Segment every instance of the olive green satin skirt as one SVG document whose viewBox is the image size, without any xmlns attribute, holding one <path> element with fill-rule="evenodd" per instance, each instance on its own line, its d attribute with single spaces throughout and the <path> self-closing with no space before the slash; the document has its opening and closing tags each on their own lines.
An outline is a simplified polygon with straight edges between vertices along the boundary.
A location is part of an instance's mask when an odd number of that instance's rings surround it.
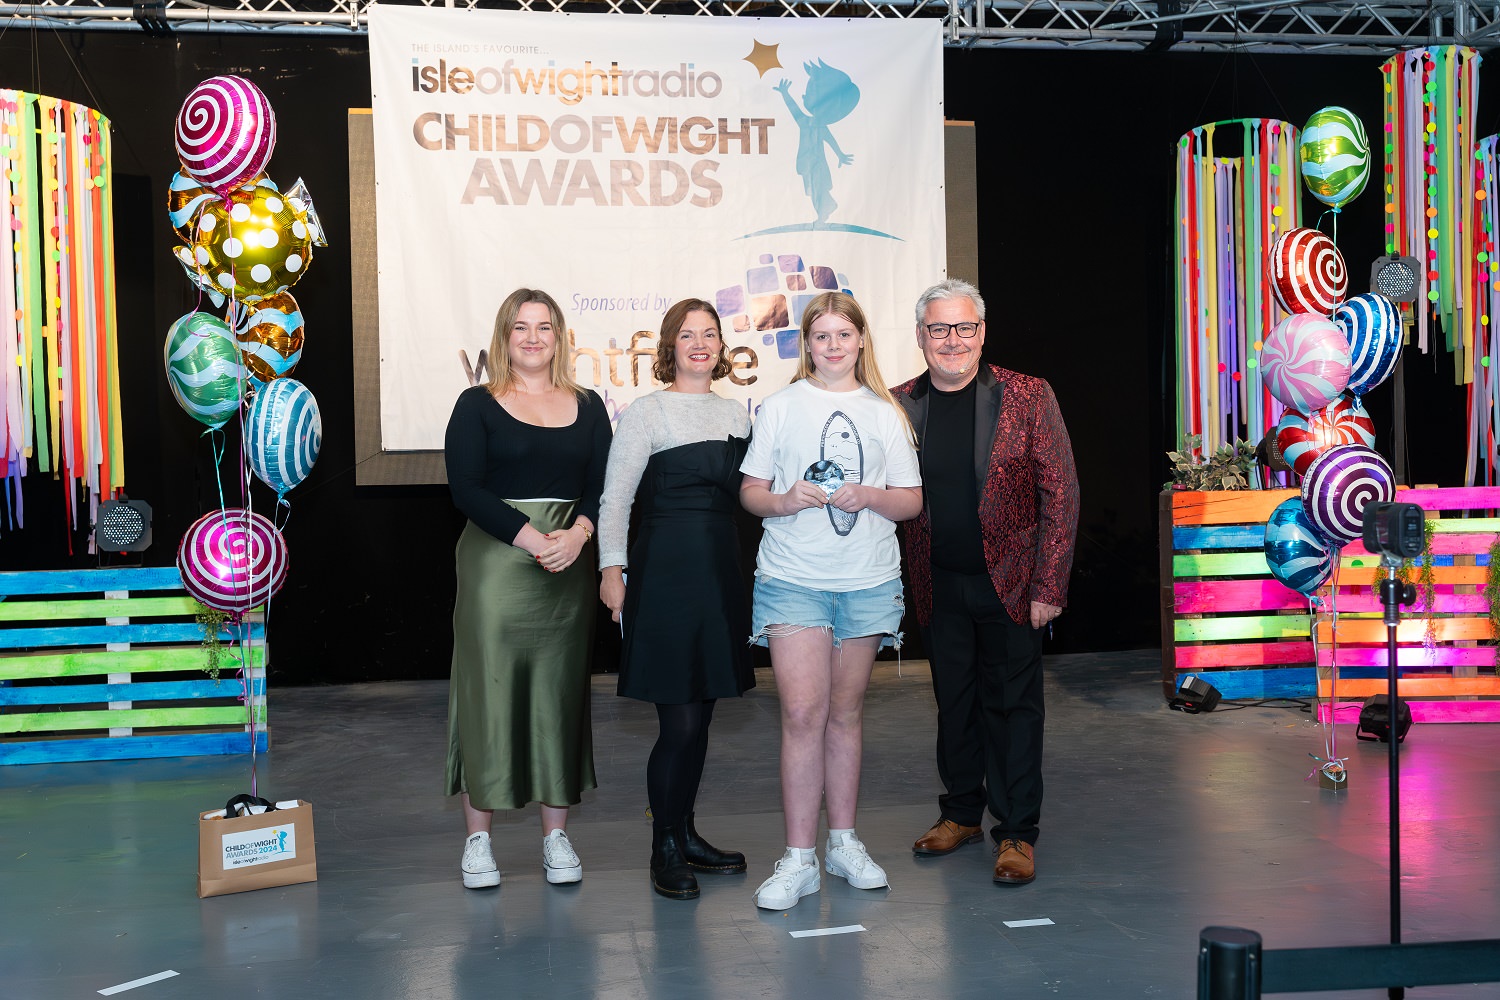
<svg viewBox="0 0 1500 1000">
<path fill-rule="evenodd" d="M 589 669 L 597 595 L 592 544 L 587 545 L 571 567 L 555 575 L 541 568 L 527 551 L 502 542 L 469 522 L 456 545 L 457 593 L 454 614 L 454 651 L 450 677 L 449 744 L 446 767 L 447 794 L 469 793 L 471 806 L 480 809 L 518 809 L 533 801 L 560 807 L 579 803 L 583 791 L 597 787 L 592 754 Z M 510 501 L 544 534 L 573 523 L 573 501 Z"/>
</svg>

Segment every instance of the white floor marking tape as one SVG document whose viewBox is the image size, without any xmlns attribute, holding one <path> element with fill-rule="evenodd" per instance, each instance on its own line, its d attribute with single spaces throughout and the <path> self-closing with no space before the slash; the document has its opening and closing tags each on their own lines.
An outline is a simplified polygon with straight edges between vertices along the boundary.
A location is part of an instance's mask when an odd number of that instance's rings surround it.
<svg viewBox="0 0 1500 1000">
<path fill-rule="evenodd" d="M 1048 925 L 1053 925 L 1053 921 L 1047 918 L 1007 921 L 1002 922 L 1008 928 L 1019 928 Z"/>
<path fill-rule="evenodd" d="M 792 937 L 797 938 L 823 936 L 842 934 L 865 932 L 867 928 L 857 924 L 837 927 L 795 931 L 789 932 Z"/>
<path fill-rule="evenodd" d="M 180 974 L 172 969 L 166 971 L 97 991 L 101 995 L 108 996 L 170 978 Z"/>
</svg>

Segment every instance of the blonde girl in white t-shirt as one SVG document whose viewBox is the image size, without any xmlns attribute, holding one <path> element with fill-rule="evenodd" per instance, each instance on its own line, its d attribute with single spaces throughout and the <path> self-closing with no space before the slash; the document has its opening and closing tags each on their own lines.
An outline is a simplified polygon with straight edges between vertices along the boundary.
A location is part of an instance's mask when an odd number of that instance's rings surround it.
<svg viewBox="0 0 1500 1000">
<path fill-rule="evenodd" d="M 765 520 L 753 598 L 753 641 L 769 646 L 781 707 L 781 770 L 787 851 L 755 895 L 758 907 L 783 910 L 821 887 L 815 845 L 821 803 L 826 802 L 829 836 L 825 851 L 825 870 L 862 889 L 886 887 L 887 876 L 854 833 L 861 765 L 863 700 L 878 648 L 900 642 L 899 626 L 904 609 L 895 523 L 917 516 L 922 507 L 921 480 L 911 427 L 879 373 L 866 317 L 853 297 L 832 291 L 815 297 L 803 312 L 798 370 L 791 385 L 767 398 L 758 415 L 742 471 L 741 504 Z"/>
</svg>

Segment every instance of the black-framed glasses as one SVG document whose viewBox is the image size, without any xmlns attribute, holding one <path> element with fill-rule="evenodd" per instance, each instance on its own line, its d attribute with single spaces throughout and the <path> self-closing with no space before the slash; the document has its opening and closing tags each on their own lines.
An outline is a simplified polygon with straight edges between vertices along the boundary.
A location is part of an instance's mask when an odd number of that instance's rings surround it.
<svg viewBox="0 0 1500 1000">
<path fill-rule="evenodd" d="M 955 324 L 939 323 L 925 324 L 925 332 L 934 339 L 944 339 L 948 337 L 950 332 L 955 333 L 961 338 L 965 339 L 974 338 L 980 325 L 979 323 L 966 322 Z"/>
</svg>

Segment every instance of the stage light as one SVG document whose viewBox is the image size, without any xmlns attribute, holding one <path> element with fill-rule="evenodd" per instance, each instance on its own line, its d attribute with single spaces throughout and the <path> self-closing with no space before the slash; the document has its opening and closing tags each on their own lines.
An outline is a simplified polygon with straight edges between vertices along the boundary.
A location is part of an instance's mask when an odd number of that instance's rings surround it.
<svg viewBox="0 0 1500 1000">
<path fill-rule="evenodd" d="M 132 5 L 132 17 L 147 34 L 156 37 L 170 36 L 172 32 L 166 13 L 166 0 L 136 0 Z"/>
<path fill-rule="evenodd" d="M 102 552 L 140 552 L 148 548 L 152 541 L 151 524 L 151 506 L 143 501 L 123 499 L 101 502 L 94 528 L 94 537 L 97 548 Z"/>
<path fill-rule="evenodd" d="M 1169 703 L 1169 708 L 1191 714 L 1213 711 L 1221 699 L 1221 693 L 1209 683 L 1194 675 L 1185 675 L 1181 681 L 1177 695 Z"/>
<path fill-rule="evenodd" d="M 1420 263 L 1416 258 L 1392 254 L 1377 259 L 1372 263 L 1370 284 L 1371 290 L 1379 293 L 1397 304 L 1414 302 L 1419 294 L 1422 273 Z"/>
<path fill-rule="evenodd" d="M 1388 694 L 1378 694 L 1370 697 L 1363 703 L 1355 735 L 1358 740 L 1389 742 L 1391 727 Z M 1396 725 L 1397 742 L 1402 743 L 1413 722 L 1410 708 L 1404 700 L 1397 698 Z"/>
</svg>

